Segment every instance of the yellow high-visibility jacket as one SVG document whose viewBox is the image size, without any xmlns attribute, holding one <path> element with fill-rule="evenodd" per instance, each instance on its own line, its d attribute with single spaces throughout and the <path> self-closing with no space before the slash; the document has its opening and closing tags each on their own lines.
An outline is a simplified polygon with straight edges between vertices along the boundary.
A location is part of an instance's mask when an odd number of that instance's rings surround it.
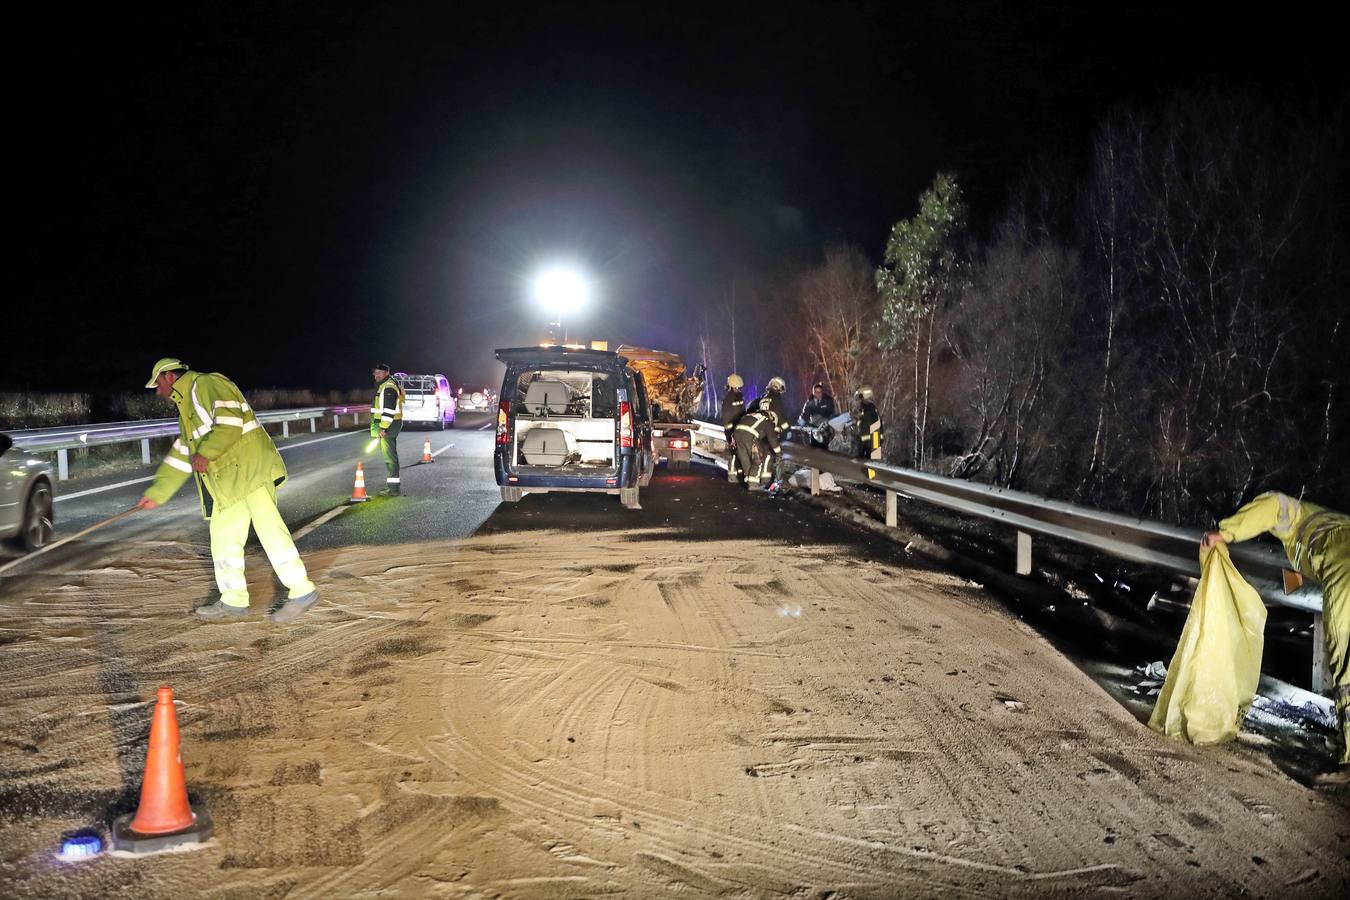
<svg viewBox="0 0 1350 900">
<path fill-rule="evenodd" d="M 403 418 L 404 392 L 402 388 L 391 376 L 377 384 L 374 400 L 372 404 L 370 432 L 372 437 L 378 436 L 379 431 L 388 429 Z"/>
<path fill-rule="evenodd" d="M 1238 542 L 1247 540 L 1267 531 L 1281 541 L 1292 566 L 1305 575 L 1315 580 L 1327 591 L 1333 586 L 1329 581 L 1337 581 L 1336 575 L 1349 576 L 1350 559 L 1345 559 L 1347 543 L 1345 538 L 1350 537 L 1350 516 L 1275 492 L 1262 494 L 1219 523 L 1219 531 L 1228 542 Z"/>
<path fill-rule="evenodd" d="M 154 481 L 144 496 L 158 503 L 164 503 L 173 496 L 190 476 L 195 476 L 204 517 L 210 519 L 214 509 L 231 507 L 262 486 L 280 486 L 287 478 L 285 465 L 270 437 L 237 387 L 222 374 L 187 371 L 174 383 L 171 398 L 178 411 L 180 434 L 157 470 Z M 199 454 L 212 462 L 205 473 L 193 473 L 191 458 Z"/>
</svg>

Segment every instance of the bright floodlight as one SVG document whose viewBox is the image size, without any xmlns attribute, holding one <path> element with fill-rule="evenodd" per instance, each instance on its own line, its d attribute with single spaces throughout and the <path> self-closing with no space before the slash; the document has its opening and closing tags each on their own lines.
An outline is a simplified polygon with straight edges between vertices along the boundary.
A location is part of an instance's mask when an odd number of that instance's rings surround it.
<svg viewBox="0 0 1350 900">
<path fill-rule="evenodd" d="M 586 278 L 575 269 L 559 266 L 544 270 L 535 277 L 532 291 L 535 301 L 561 317 L 562 314 L 576 311 L 587 302 L 590 292 L 590 287 Z"/>
</svg>

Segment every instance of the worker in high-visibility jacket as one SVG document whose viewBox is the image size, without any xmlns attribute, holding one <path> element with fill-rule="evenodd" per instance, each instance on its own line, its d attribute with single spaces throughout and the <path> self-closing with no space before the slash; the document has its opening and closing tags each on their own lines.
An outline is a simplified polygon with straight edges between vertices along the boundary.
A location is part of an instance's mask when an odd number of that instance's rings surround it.
<svg viewBox="0 0 1350 900">
<path fill-rule="evenodd" d="M 244 619 L 249 613 L 249 598 L 245 576 L 245 545 L 252 525 L 276 574 L 288 590 L 288 601 L 269 616 L 275 622 L 289 622 L 300 616 L 319 599 L 276 504 L 276 490 L 287 478 L 286 468 L 272 440 L 237 387 L 222 374 L 194 372 L 176 358 L 159 359 L 146 386 L 176 405 L 180 432 L 137 506 L 149 510 L 167 502 L 191 476 L 196 482 L 204 517 L 208 520 L 215 577 L 221 595 L 216 602 L 197 608 L 196 615 L 209 620 Z"/>
<path fill-rule="evenodd" d="M 372 438 L 377 438 L 387 471 L 386 487 L 382 493 L 391 496 L 399 496 L 401 492 L 400 467 L 397 448 L 397 439 L 402 427 L 404 392 L 401 386 L 391 376 L 388 364 L 378 364 L 371 370 L 376 386 L 375 396 L 372 405 L 370 432 Z"/>
<path fill-rule="evenodd" d="M 1350 763 L 1350 517 L 1280 493 L 1263 493 L 1219 523 L 1217 531 L 1207 533 L 1202 540 L 1202 547 L 1207 549 L 1220 542 L 1241 542 L 1267 531 L 1280 540 L 1294 569 L 1319 583 L 1323 592 L 1323 618 L 1328 664 L 1333 686 L 1328 695 L 1334 700 L 1340 722 L 1342 742 L 1339 760 L 1343 774 Z"/>
</svg>

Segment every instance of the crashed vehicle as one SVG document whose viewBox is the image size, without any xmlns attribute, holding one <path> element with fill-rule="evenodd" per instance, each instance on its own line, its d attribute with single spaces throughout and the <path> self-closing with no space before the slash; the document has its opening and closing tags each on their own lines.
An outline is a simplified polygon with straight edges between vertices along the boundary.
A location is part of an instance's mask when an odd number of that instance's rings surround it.
<svg viewBox="0 0 1350 900">
<path fill-rule="evenodd" d="M 628 366 L 642 374 L 651 403 L 653 421 L 653 452 L 659 460 L 665 460 L 670 469 L 688 469 L 692 451 L 692 420 L 703 399 L 705 366 L 698 364 L 691 375 L 687 375 L 684 361 L 678 354 L 624 344 L 619 346 L 617 353 L 628 361 Z"/>
<path fill-rule="evenodd" d="M 506 365 L 497 414 L 494 459 L 494 474 L 503 500 L 514 503 L 530 492 L 603 492 L 618 495 L 625 508 L 640 509 L 639 490 L 650 482 L 656 463 L 652 448 L 652 420 L 644 378 L 620 353 L 571 345 L 498 349 L 495 357 Z"/>
</svg>

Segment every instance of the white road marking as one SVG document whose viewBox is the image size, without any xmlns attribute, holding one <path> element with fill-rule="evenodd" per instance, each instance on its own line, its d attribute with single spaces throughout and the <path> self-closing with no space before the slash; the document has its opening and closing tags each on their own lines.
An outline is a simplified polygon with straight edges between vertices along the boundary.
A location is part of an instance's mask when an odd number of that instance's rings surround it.
<svg viewBox="0 0 1350 900">
<path fill-rule="evenodd" d="M 153 481 L 154 476 L 149 476 L 66 494 L 62 494 L 54 498 L 54 502 L 60 502 L 85 496 L 113 490 L 137 484 Z M 281 452 L 355 434 L 363 434 L 367 432 L 352 431 L 327 436 L 293 444 L 287 444 L 277 448 Z"/>
<path fill-rule="evenodd" d="M 297 531 L 292 534 L 292 541 L 298 541 L 312 531 L 351 508 L 351 505 L 345 505 L 334 508 Z"/>
<path fill-rule="evenodd" d="M 497 423 L 490 421 L 475 429 L 478 430 L 486 430 L 491 427 L 492 427 Z"/>
<path fill-rule="evenodd" d="M 432 458 L 436 457 L 450 449 L 456 447 L 455 443 L 451 442 L 444 447 L 431 454 Z"/>
</svg>

